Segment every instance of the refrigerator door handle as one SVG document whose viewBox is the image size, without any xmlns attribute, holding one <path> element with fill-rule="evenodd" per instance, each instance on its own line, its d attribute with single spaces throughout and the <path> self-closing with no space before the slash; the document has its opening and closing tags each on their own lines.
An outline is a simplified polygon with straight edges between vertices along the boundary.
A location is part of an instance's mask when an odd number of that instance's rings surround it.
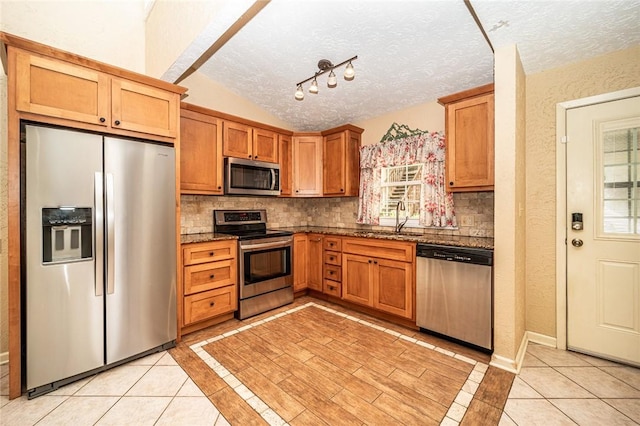
<svg viewBox="0 0 640 426">
<path fill-rule="evenodd" d="M 106 177 L 106 202 L 107 224 L 107 254 L 106 258 L 107 262 L 107 294 L 113 294 L 115 289 L 115 220 L 114 197 L 114 181 L 113 174 L 107 172 Z"/>
<path fill-rule="evenodd" d="M 94 207 L 95 211 L 94 228 L 95 278 L 95 296 L 103 296 L 104 278 L 104 195 L 103 188 L 104 184 L 102 172 L 95 172 L 94 179 Z"/>
</svg>

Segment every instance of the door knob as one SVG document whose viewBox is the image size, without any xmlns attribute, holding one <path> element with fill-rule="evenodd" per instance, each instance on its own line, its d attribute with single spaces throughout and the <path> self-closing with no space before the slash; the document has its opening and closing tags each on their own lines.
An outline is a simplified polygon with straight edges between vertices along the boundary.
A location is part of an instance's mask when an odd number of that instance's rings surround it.
<svg viewBox="0 0 640 426">
<path fill-rule="evenodd" d="M 584 243 L 583 242 L 581 239 L 575 239 L 575 237 L 572 241 L 572 245 L 575 247 L 579 247 L 583 246 Z"/>
</svg>

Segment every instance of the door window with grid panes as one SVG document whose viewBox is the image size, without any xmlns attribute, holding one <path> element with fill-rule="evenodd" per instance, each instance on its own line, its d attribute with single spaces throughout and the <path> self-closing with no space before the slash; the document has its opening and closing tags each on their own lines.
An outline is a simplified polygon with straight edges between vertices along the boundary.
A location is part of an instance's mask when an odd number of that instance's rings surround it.
<svg viewBox="0 0 640 426">
<path fill-rule="evenodd" d="M 422 198 L 422 180 L 423 164 L 406 165 L 395 166 L 383 168 L 381 172 L 381 180 L 380 187 L 381 191 L 380 210 L 380 225 L 387 226 L 395 226 L 397 206 L 400 201 L 404 204 L 405 211 L 398 210 L 399 220 L 402 223 L 408 216 L 407 227 L 414 227 L 419 226 L 418 222 L 420 210 L 420 206 L 423 205 Z"/>
<path fill-rule="evenodd" d="M 600 145 L 601 152 L 600 183 L 598 187 L 600 194 L 601 209 L 598 209 L 601 216 L 598 221 L 600 225 L 599 236 L 603 237 L 608 234 L 631 237 L 640 235 L 640 156 L 639 135 L 640 125 L 635 119 L 633 123 L 620 123 L 621 127 L 602 130 Z"/>
</svg>

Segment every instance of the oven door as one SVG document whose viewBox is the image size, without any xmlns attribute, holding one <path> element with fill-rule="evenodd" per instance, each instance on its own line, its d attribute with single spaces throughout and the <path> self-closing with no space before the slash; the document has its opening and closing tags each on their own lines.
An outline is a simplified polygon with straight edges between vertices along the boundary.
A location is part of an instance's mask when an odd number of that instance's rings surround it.
<svg viewBox="0 0 640 426">
<path fill-rule="evenodd" d="M 292 286 L 293 281 L 292 272 L 292 237 L 259 238 L 244 241 L 240 241 L 239 252 L 239 274 L 240 278 L 239 295 L 241 300 L 283 288 Z"/>
</svg>

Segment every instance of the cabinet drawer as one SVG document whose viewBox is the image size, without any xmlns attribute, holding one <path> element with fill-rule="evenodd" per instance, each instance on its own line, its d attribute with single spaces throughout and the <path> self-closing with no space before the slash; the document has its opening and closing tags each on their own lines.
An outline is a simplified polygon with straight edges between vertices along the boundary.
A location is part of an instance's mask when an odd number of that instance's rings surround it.
<svg viewBox="0 0 640 426">
<path fill-rule="evenodd" d="M 405 262 L 414 262 L 415 258 L 415 250 L 416 244 L 404 242 L 371 238 L 345 238 L 343 241 L 343 253 L 350 253 L 365 256 L 375 257 L 383 259 L 404 261 Z"/>
<path fill-rule="evenodd" d="M 325 251 L 324 254 L 324 263 L 327 264 L 340 266 L 342 263 L 342 257 L 341 253 L 337 252 L 329 251 Z"/>
<path fill-rule="evenodd" d="M 184 297 L 184 325 L 187 325 L 223 314 L 235 311 L 237 309 L 236 286 L 228 286 L 217 289 L 199 293 L 194 295 Z"/>
<path fill-rule="evenodd" d="M 324 242 L 323 246 L 325 250 L 341 251 L 342 249 L 342 239 L 338 237 L 329 237 L 325 236 L 324 238 Z"/>
<path fill-rule="evenodd" d="M 236 264 L 235 259 L 204 263 L 184 267 L 184 294 L 187 295 L 199 292 L 236 284 Z"/>
<path fill-rule="evenodd" d="M 341 283 L 325 279 L 323 285 L 323 293 L 331 295 L 340 298 L 341 296 Z"/>
<path fill-rule="evenodd" d="M 341 281 L 342 277 L 342 270 L 340 266 L 331 265 L 325 264 L 324 267 L 324 278 L 327 279 L 335 281 Z"/>
<path fill-rule="evenodd" d="M 198 264 L 208 262 L 230 259 L 236 256 L 236 240 L 225 240 L 223 241 L 209 242 L 205 243 L 189 244 L 183 246 L 183 265 L 189 265 Z"/>
</svg>

